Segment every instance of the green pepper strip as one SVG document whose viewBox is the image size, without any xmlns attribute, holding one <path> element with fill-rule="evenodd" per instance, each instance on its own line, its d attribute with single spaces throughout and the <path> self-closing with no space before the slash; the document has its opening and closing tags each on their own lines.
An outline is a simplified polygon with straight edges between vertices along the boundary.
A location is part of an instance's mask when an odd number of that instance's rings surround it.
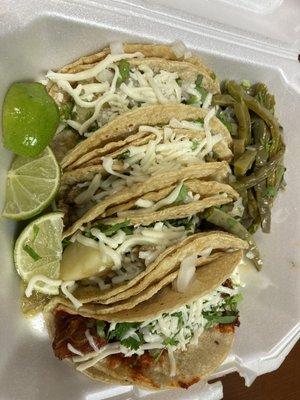
<svg viewBox="0 0 300 400">
<path fill-rule="evenodd" d="M 244 139 L 233 139 L 233 149 L 234 157 L 235 161 L 237 159 L 244 153 L 245 149 L 245 144 Z"/>
<path fill-rule="evenodd" d="M 250 217 L 254 220 L 257 218 L 258 213 L 258 209 L 256 201 L 253 193 L 252 188 L 248 189 L 247 192 L 248 204 L 247 202 L 248 209 L 248 213 Z"/>
<path fill-rule="evenodd" d="M 253 134 L 255 143 L 257 148 L 257 153 L 255 167 L 259 168 L 264 165 L 268 160 L 269 156 L 268 145 L 270 138 L 270 132 L 265 123 L 261 118 L 258 117 L 253 120 L 252 127 Z"/>
<path fill-rule="evenodd" d="M 265 195 L 266 186 L 266 182 L 264 181 L 259 183 L 255 186 L 256 197 L 260 215 L 262 232 L 263 231 L 265 233 L 269 233 L 271 228 L 271 204 L 270 199 L 266 196 Z"/>
<path fill-rule="evenodd" d="M 231 95 L 227 94 L 215 94 L 212 99 L 212 105 L 215 106 L 217 105 L 226 107 L 229 106 L 233 107 L 234 106 L 236 102 L 234 98 Z"/>
<path fill-rule="evenodd" d="M 243 91 L 241 87 L 234 82 L 230 80 L 227 84 L 227 89 L 229 93 L 236 101 L 234 107 L 235 115 L 238 121 L 238 130 L 239 138 L 244 140 L 246 145 L 250 144 L 251 140 L 251 122 L 250 118 L 249 111 L 242 95 Z"/>
<path fill-rule="evenodd" d="M 252 221 L 246 228 L 252 235 L 256 232 L 260 225 L 260 216 L 256 199 L 254 195 L 254 188 L 252 188 L 247 190 L 248 204 L 248 213 Z"/>
<path fill-rule="evenodd" d="M 275 99 L 273 95 L 269 93 L 267 86 L 263 83 L 257 83 L 253 85 L 252 85 L 248 92 L 251 96 L 255 97 L 263 106 L 273 113 L 274 113 L 275 101 Z"/>
<path fill-rule="evenodd" d="M 238 177 L 244 176 L 249 169 L 250 169 L 256 158 L 257 151 L 255 150 L 246 150 L 239 158 L 234 161 L 234 174 Z"/>
<path fill-rule="evenodd" d="M 230 81 L 227 85 L 228 89 L 234 89 L 234 92 L 240 96 L 244 101 L 248 108 L 251 110 L 264 120 L 269 127 L 271 133 L 272 141 L 270 149 L 270 156 L 274 156 L 280 148 L 281 139 L 280 134 L 280 130 L 279 125 L 276 119 L 269 110 L 268 110 L 258 102 L 258 100 L 244 92 L 244 91 L 235 81 Z"/>
<path fill-rule="evenodd" d="M 252 237 L 245 227 L 235 219 L 227 214 L 221 210 L 214 207 L 210 208 L 211 209 L 206 210 L 204 214 L 204 218 L 209 222 L 224 229 L 229 232 L 245 240 L 249 243 L 250 247 L 250 251 L 253 255 L 253 261 L 257 270 L 261 270 L 262 266 L 262 262 L 258 248 Z"/>
<path fill-rule="evenodd" d="M 258 148 L 256 160 L 256 170 L 258 170 L 266 164 L 269 156 L 269 152 L 267 148 L 270 138 L 270 133 L 265 122 L 260 118 L 258 117 L 254 119 L 252 126 L 254 137 L 255 142 Z M 270 198 L 265 195 L 266 183 L 267 182 L 263 181 L 254 186 L 257 202 L 258 211 L 259 210 L 261 226 L 263 232 L 268 233 L 270 232 L 271 224 L 271 203 Z"/>
<path fill-rule="evenodd" d="M 248 189 L 256 185 L 267 178 L 267 177 L 275 171 L 283 156 L 283 151 L 281 151 L 278 153 L 273 157 L 262 167 L 250 175 L 246 176 L 243 177 L 235 182 L 232 183 L 232 186 L 238 191 L 242 189 Z"/>
</svg>

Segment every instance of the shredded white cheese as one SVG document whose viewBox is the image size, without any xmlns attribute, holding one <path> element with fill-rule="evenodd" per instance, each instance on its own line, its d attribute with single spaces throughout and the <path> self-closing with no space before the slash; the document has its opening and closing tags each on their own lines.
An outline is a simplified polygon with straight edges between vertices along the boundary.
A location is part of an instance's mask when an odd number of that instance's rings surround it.
<svg viewBox="0 0 300 400">
<path fill-rule="evenodd" d="M 118 61 L 144 57 L 142 53 L 124 54 L 122 43 L 114 41 L 111 45 L 111 53 L 91 68 L 77 73 L 57 73 L 49 70 L 46 77 L 51 81 L 56 83 L 63 93 L 59 93 L 54 97 L 59 104 L 64 102 L 65 98 L 64 93 L 68 94 L 79 108 L 93 111 L 93 116 L 84 121 L 84 113 L 77 114 L 67 121 L 68 125 L 87 138 L 94 133 L 88 131 L 92 124 L 96 123 L 99 128 L 119 115 L 142 105 L 147 104 L 175 102 L 180 103 L 192 95 L 197 98 L 196 106 L 201 106 L 202 102 L 204 108 L 209 108 L 211 104 L 212 94 L 208 93 L 204 102 L 201 99 L 201 95 L 197 89 L 194 82 L 182 82 L 178 84 L 179 73 L 162 70 L 155 73 L 148 65 L 142 63 L 138 66 L 131 66 L 125 82 L 117 82 L 121 76 L 118 65 Z M 191 56 L 182 42 L 177 42 L 173 45 L 175 54 L 180 54 L 180 58 Z"/>
<path fill-rule="evenodd" d="M 83 355 L 83 353 L 78 350 L 73 346 L 71 346 L 73 345 L 69 343 L 68 342 L 67 347 L 69 350 L 70 351 L 73 353 L 82 357 Z"/>
<path fill-rule="evenodd" d="M 82 192 L 77 196 L 75 197 L 74 201 L 77 205 L 82 204 L 91 199 L 92 197 L 99 188 L 100 186 L 101 179 L 101 175 L 100 174 L 96 174 L 93 178 L 90 184 L 86 190 Z"/>
<path fill-rule="evenodd" d="M 154 204 L 154 202 L 150 200 L 146 200 L 141 198 L 139 199 L 135 202 L 135 205 L 140 208 L 148 208 L 153 206 Z"/>
<path fill-rule="evenodd" d="M 99 352 L 99 349 L 95 343 L 95 342 L 92 335 L 91 334 L 88 328 L 87 330 L 86 328 L 85 335 L 90 345 L 93 349 L 93 350 L 97 352 L 98 350 Z"/>
<path fill-rule="evenodd" d="M 62 282 L 61 280 L 54 280 L 47 277 L 43 275 L 39 274 L 32 277 L 28 283 L 25 293 L 26 297 L 30 297 L 32 294 L 33 290 L 38 290 L 39 292 L 39 288 L 42 292 L 43 286 L 40 287 L 36 285 L 39 283 L 44 283 L 46 287 L 47 292 L 52 293 L 50 294 L 55 295 L 59 293 L 59 288 Z"/>
<path fill-rule="evenodd" d="M 75 287 L 75 281 L 66 281 L 61 284 L 61 289 L 64 295 L 71 301 L 75 308 L 76 309 L 80 308 L 82 305 L 82 303 L 74 297 L 69 289 L 68 289 L 69 287 L 73 289 L 74 291 Z"/>
<path fill-rule="evenodd" d="M 135 53 L 127 54 L 109 55 L 103 60 L 90 69 L 75 73 L 56 73 L 50 70 L 47 74 L 46 77 L 51 80 L 55 82 L 59 80 L 65 80 L 71 82 L 81 81 L 93 78 L 108 67 L 114 63 L 124 59 L 140 58 L 144 57 L 142 53 L 137 52 Z"/>
</svg>

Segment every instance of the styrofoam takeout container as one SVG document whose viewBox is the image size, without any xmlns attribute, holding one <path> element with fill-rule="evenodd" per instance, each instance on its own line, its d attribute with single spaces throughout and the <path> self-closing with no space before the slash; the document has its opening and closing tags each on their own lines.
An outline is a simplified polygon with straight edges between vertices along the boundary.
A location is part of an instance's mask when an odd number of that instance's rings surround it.
<svg viewBox="0 0 300 400">
<path fill-rule="evenodd" d="M 261 233 L 255 235 L 266 264 L 261 274 L 246 266 L 243 275 L 247 285 L 244 291 L 244 301 L 241 307 L 241 326 L 238 330 L 233 350 L 214 378 L 236 370 L 243 376 L 248 386 L 259 375 L 278 368 L 299 337 L 299 285 L 300 209 L 299 162 L 300 140 L 299 129 L 300 107 L 300 66 L 297 60 L 300 37 L 300 3 L 296 0 L 240 0 L 190 1 L 172 0 L 130 1 L 86 0 L 76 1 L 0 0 L 0 104 L 9 85 L 14 81 L 37 80 L 50 68 L 57 68 L 80 56 L 97 50 L 113 40 L 139 42 L 170 42 L 181 40 L 192 50 L 198 52 L 220 78 L 259 80 L 265 82 L 276 96 L 278 117 L 283 126 L 287 151 L 285 161 L 287 168 L 287 190 L 277 199 L 273 212 L 272 232 L 268 236 Z M 141 398 L 162 399 L 215 399 L 222 399 L 222 387 L 219 381 L 211 385 L 200 383 L 186 391 L 182 390 L 152 394 L 132 387 L 113 386 L 91 381 L 61 362 L 55 359 L 41 318 L 26 321 L 19 310 L 19 281 L 14 270 L 12 259 L 15 224 L 1 219 L 0 241 L 1 276 L 0 283 L 0 400 L 48 399 L 63 400 L 137 399 Z M 1 147 L 0 152 L 0 208 L 3 204 L 6 173 L 13 155 Z"/>
</svg>

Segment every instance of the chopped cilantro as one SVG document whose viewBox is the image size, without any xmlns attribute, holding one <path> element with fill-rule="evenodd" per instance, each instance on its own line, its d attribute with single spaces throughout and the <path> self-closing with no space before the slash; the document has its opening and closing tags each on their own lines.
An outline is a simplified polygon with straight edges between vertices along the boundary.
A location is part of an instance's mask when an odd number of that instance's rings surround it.
<svg viewBox="0 0 300 400">
<path fill-rule="evenodd" d="M 198 97 L 194 95 L 190 95 L 190 97 L 186 100 L 186 104 L 191 105 L 196 104 L 198 101 Z"/>
<path fill-rule="evenodd" d="M 178 85 L 179 86 L 183 85 L 182 84 L 182 79 L 180 78 L 178 78 L 177 77 L 176 82 Z"/>
<path fill-rule="evenodd" d="M 236 312 L 237 310 L 237 306 L 239 302 L 243 300 L 243 298 L 242 293 L 239 293 L 234 296 L 226 298 L 225 301 L 225 308 L 228 307 L 231 309 L 229 310 Z"/>
<path fill-rule="evenodd" d="M 176 199 L 174 203 L 172 204 L 179 204 L 183 203 L 186 197 L 189 190 L 185 185 L 182 185 L 182 186 Z"/>
<path fill-rule="evenodd" d="M 126 220 L 122 222 L 112 225 L 108 225 L 98 224 L 97 226 L 105 235 L 110 237 L 111 236 L 118 232 L 121 229 L 128 235 L 133 233 L 133 228 L 129 226 L 130 224 L 130 220 Z"/>
<path fill-rule="evenodd" d="M 166 338 L 163 342 L 164 345 L 169 346 L 174 346 L 178 344 L 178 340 L 177 340 L 173 337 L 169 337 L 171 338 Z"/>
<path fill-rule="evenodd" d="M 106 336 L 104 328 L 105 328 L 105 321 L 97 321 L 96 325 L 97 335 L 102 338 L 105 338 Z"/>
<path fill-rule="evenodd" d="M 192 151 L 195 151 L 197 149 L 199 145 L 199 141 L 195 139 L 191 141 L 193 142 L 192 143 L 191 147 Z"/>
<path fill-rule="evenodd" d="M 201 87 L 203 80 L 203 75 L 198 75 L 196 81 L 195 80 L 196 90 L 197 88 L 198 92 Z"/>
<path fill-rule="evenodd" d="M 118 88 L 121 84 L 121 83 L 127 80 L 129 76 L 130 70 L 130 64 L 125 60 L 121 60 L 118 64 L 119 70 L 119 74 L 120 74 L 117 80 L 117 82 L 116 84 Z"/>
<path fill-rule="evenodd" d="M 118 160 L 124 160 L 128 158 L 129 156 L 130 158 L 130 150 L 127 150 L 123 152 L 116 157 Z"/>
<path fill-rule="evenodd" d="M 217 116 L 217 117 L 227 128 L 232 135 L 234 131 L 234 130 L 232 121 L 231 121 L 226 113 L 222 112 L 220 112 Z"/>
<path fill-rule="evenodd" d="M 204 102 L 208 94 L 208 91 L 202 87 L 198 88 L 200 89 L 197 88 L 198 91 L 201 95 L 201 99 L 202 103 Z"/>
<path fill-rule="evenodd" d="M 116 339 L 121 340 L 128 331 L 133 328 L 138 328 L 140 325 L 140 323 L 129 323 L 126 322 L 122 323 L 117 323 L 115 329 L 109 332 L 108 338 L 111 339 Z"/>
<path fill-rule="evenodd" d="M 125 338 L 127 339 L 122 339 L 120 343 L 124 346 L 129 348 L 132 350 L 136 350 L 144 343 L 145 343 L 144 339 L 141 333 L 138 333 L 138 335 L 139 339 L 131 337 Z"/>
<path fill-rule="evenodd" d="M 184 226 L 186 231 L 187 230 L 190 229 L 193 223 L 193 220 L 188 217 L 187 218 L 175 219 L 167 221 L 171 224 L 171 225 L 175 227 Z"/>
<path fill-rule="evenodd" d="M 67 102 L 67 103 L 60 105 L 59 109 L 60 117 L 61 121 L 65 121 L 71 118 L 72 110 L 74 106 L 74 103 L 72 102 Z"/>
<path fill-rule="evenodd" d="M 31 246 L 27 244 L 23 245 L 23 250 L 35 261 L 37 261 L 42 258 L 39 254 L 37 254 Z"/>
<path fill-rule="evenodd" d="M 62 240 L 62 246 L 64 250 L 71 242 L 69 239 L 65 238 Z"/>
<path fill-rule="evenodd" d="M 96 239 L 96 237 L 92 235 L 91 230 L 89 228 L 85 228 L 85 231 L 84 229 L 83 234 L 84 236 L 92 239 Z"/>
<path fill-rule="evenodd" d="M 178 325 L 180 329 L 184 324 L 183 317 L 183 316 L 182 312 L 180 310 L 179 312 L 175 312 L 170 315 L 178 318 Z"/>
<path fill-rule="evenodd" d="M 203 125 L 204 123 L 204 118 L 199 118 L 194 121 L 195 123 L 199 123 Z"/>
</svg>

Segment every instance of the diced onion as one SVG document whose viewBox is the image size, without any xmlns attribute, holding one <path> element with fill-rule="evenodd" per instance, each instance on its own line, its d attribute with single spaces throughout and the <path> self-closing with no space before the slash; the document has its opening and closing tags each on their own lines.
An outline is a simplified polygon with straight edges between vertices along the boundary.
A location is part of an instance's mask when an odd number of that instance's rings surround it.
<svg viewBox="0 0 300 400">
<path fill-rule="evenodd" d="M 135 205 L 141 208 L 148 208 L 154 205 L 153 201 L 147 200 L 141 198 L 139 199 L 135 202 Z"/>
<path fill-rule="evenodd" d="M 114 73 L 108 69 L 104 69 L 104 70 L 99 72 L 99 73 L 96 77 L 97 80 L 101 82 L 107 82 L 111 83 L 113 79 L 114 75 Z"/>
<path fill-rule="evenodd" d="M 181 58 L 184 57 L 185 53 L 186 53 L 187 49 L 183 42 L 178 40 L 179 41 L 175 41 L 171 46 L 172 50 L 174 51 L 175 55 L 177 58 Z"/>
<path fill-rule="evenodd" d="M 124 51 L 122 42 L 120 42 L 114 41 L 116 42 L 111 42 L 110 46 L 110 50 L 112 55 L 124 54 Z"/>
<path fill-rule="evenodd" d="M 170 377 L 172 377 L 176 375 L 176 363 L 175 358 L 173 352 L 173 350 L 168 347 L 168 353 L 170 364 Z"/>
<path fill-rule="evenodd" d="M 193 278 L 196 271 L 197 255 L 198 254 L 195 254 L 191 256 L 184 259 L 181 263 L 176 283 L 176 288 L 178 292 L 184 293 L 187 289 Z"/>
<path fill-rule="evenodd" d="M 97 241 L 96 241 L 91 238 L 89 238 L 81 234 L 77 234 L 76 239 L 74 240 L 76 240 L 80 243 L 85 246 L 92 247 L 96 249 L 99 247 Z"/>
</svg>

